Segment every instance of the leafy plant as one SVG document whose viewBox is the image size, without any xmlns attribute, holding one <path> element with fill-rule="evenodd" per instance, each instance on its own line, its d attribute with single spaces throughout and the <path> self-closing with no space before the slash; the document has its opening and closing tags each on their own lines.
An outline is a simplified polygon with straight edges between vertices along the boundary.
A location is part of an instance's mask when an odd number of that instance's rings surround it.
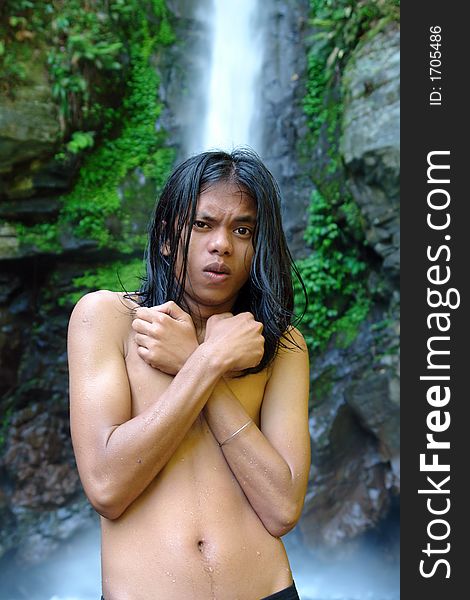
<svg viewBox="0 0 470 600">
<path fill-rule="evenodd" d="M 316 189 L 312 194 L 312 199 L 309 211 L 309 221 L 304 238 L 312 249 L 310 256 L 296 262 L 308 293 L 309 305 L 303 320 L 303 331 L 308 345 L 313 350 L 322 349 L 334 333 L 342 331 L 346 334 L 345 339 L 352 341 L 358 324 L 363 321 L 370 307 L 363 276 L 366 270 L 366 264 L 361 258 L 358 250 L 339 223 L 330 205 Z M 300 286 L 296 284 L 296 302 L 300 305 L 302 298 Z"/>
<path fill-rule="evenodd" d="M 68 155 L 94 149 L 82 158 L 83 163 L 73 190 L 62 198 L 60 214 L 56 222 L 28 227 L 17 225 L 21 241 L 45 252 L 60 251 L 60 239 L 65 234 L 95 240 L 100 247 L 107 247 L 130 254 L 137 248 L 143 249 L 146 235 L 134 230 L 129 207 L 123 208 L 120 186 L 128 174 L 139 168 L 142 174 L 153 183 L 157 192 L 175 159 L 173 149 L 164 146 L 166 133 L 154 129 L 162 107 L 158 97 L 159 78 L 150 62 L 151 55 L 164 45 L 172 43 L 174 38 L 164 0 L 86 1 L 75 0 L 65 3 L 38 3 L 33 12 L 27 6 L 10 0 L 10 7 L 22 8 L 27 24 L 46 37 L 52 45 L 49 55 L 49 64 L 54 92 L 64 119 L 70 119 L 74 111 L 93 126 L 99 124 L 99 130 L 75 131 L 63 149 L 57 153 L 56 160 L 66 160 Z M 103 76 L 107 87 L 103 89 Z"/>
<path fill-rule="evenodd" d="M 121 261 L 116 261 L 110 264 L 105 264 L 92 269 L 88 270 L 82 275 L 73 279 L 72 284 L 75 290 L 64 295 L 58 299 L 58 304 L 61 306 L 74 304 L 87 292 L 103 289 L 114 291 L 127 291 L 131 293 L 140 287 L 140 280 L 144 272 L 144 265 L 142 259 L 135 259 L 127 262 Z"/>
<path fill-rule="evenodd" d="M 307 289 L 310 303 L 303 325 L 303 332 L 310 347 L 315 350 L 321 350 L 335 333 L 339 344 L 349 344 L 353 340 L 359 325 L 367 317 L 372 301 L 366 284 L 367 266 L 363 257 L 364 237 L 361 213 L 349 190 L 338 149 L 343 111 L 341 77 L 346 62 L 357 45 L 391 21 L 399 21 L 399 0 L 310 0 L 312 26 L 314 30 L 308 60 L 307 92 L 303 104 L 308 120 L 310 134 L 306 145 L 308 154 L 315 152 L 316 160 L 312 168 L 312 177 L 317 188 L 312 194 L 308 226 L 305 233 L 305 240 L 312 249 L 310 255 L 297 263 Z M 301 301 L 301 290 L 296 288 L 297 300 Z"/>
</svg>

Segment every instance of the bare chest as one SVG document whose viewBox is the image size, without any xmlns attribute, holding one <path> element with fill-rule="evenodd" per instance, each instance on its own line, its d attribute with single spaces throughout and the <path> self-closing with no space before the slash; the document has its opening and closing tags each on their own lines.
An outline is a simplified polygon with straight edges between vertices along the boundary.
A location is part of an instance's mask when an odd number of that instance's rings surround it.
<svg viewBox="0 0 470 600">
<path fill-rule="evenodd" d="M 134 417 L 142 412 L 152 404 L 158 401 L 158 397 L 171 384 L 173 377 L 151 367 L 137 354 L 137 347 L 134 337 L 134 333 L 131 329 L 127 343 L 127 350 L 125 360 L 131 393 L 132 417 Z M 232 378 L 226 379 L 227 384 L 253 420 L 258 424 L 260 411 L 265 389 L 268 379 L 268 372 L 265 370 L 260 373 L 239 378 Z"/>
</svg>

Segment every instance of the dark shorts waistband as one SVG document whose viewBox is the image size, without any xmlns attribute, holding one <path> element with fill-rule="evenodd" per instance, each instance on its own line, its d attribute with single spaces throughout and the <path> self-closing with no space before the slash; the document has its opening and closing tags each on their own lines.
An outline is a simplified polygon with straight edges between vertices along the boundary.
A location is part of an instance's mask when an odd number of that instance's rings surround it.
<svg viewBox="0 0 470 600">
<path fill-rule="evenodd" d="M 300 600 L 295 584 L 294 582 L 292 585 L 266 597 L 260 600 Z"/>
<path fill-rule="evenodd" d="M 286 588 L 268 596 L 259 600 L 300 600 L 299 596 L 294 583 L 292 585 Z M 103 596 L 101 596 L 101 600 L 105 600 Z"/>
</svg>

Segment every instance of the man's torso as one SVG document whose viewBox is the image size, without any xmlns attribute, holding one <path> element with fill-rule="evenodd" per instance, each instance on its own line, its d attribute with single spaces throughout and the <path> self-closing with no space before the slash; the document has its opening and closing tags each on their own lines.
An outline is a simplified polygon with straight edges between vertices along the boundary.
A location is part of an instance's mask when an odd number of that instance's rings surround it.
<svg viewBox="0 0 470 600">
<path fill-rule="evenodd" d="M 289 565 L 282 542 L 267 531 L 251 506 L 230 469 L 219 446 L 201 413 L 171 459 L 144 492 L 134 501 L 119 519 L 113 521 L 102 518 L 102 550 L 103 594 L 107 600 L 154 600 L 158 599 L 219 600 L 256 600 L 289 586 L 292 582 Z M 172 377 L 153 369 L 138 356 L 131 325 L 132 317 L 116 293 L 116 308 L 120 313 L 119 320 L 123 335 L 123 353 L 130 385 L 133 417 L 142 412 L 172 382 Z M 259 425 L 260 408 L 269 373 L 265 370 L 261 373 L 227 381 L 229 386 L 254 422 Z"/>
</svg>

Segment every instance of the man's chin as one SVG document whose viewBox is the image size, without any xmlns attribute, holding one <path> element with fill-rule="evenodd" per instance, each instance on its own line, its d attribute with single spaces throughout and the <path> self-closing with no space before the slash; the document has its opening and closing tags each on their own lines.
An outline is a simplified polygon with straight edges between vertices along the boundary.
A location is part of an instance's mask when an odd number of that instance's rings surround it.
<svg viewBox="0 0 470 600">
<path fill-rule="evenodd" d="M 185 302 L 191 311 L 196 311 L 199 309 L 217 310 L 218 309 L 223 308 L 225 312 L 229 312 L 235 303 L 236 297 L 216 297 L 212 294 L 207 296 L 203 295 L 199 296 L 191 296 L 185 293 Z"/>
</svg>

